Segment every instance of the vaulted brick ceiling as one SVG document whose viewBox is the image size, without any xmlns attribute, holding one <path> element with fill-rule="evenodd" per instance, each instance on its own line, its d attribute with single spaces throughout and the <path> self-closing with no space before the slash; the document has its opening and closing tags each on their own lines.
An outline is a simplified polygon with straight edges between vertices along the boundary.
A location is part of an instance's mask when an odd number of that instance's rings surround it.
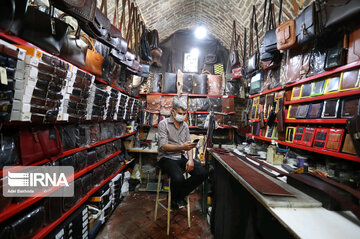
<svg viewBox="0 0 360 239">
<path fill-rule="evenodd" d="M 139 7 L 142 16 L 147 26 L 151 29 L 157 29 L 161 40 L 163 40 L 178 30 L 183 29 L 193 29 L 200 23 L 206 26 L 210 34 L 220 41 L 226 48 L 230 48 L 232 25 L 234 18 L 237 22 L 237 31 L 243 33 L 244 26 L 249 29 L 252 7 L 255 3 L 257 12 L 257 21 L 261 29 L 263 14 L 263 8 L 264 0 L 151 0 L 134 0 L 135 4 Z M 293 0 L 283 0 L 283 8 L 282 21 L 289 19 L 294 17 L 292 5 Z M 279 0 L 273 0 L 275 6 L 276 18 L 278 15 L 278 10 Z M 304 7 L 310 4 L 311 0 L 304 0 Z M 259 35 L 261 41 L 264 32 L 260 30 Z M 114 10 L 113 3 L 110 4 L 110 12 Z M 108 4 L 112 2 L 114 0 L 108 0 Z"/>
</svg>

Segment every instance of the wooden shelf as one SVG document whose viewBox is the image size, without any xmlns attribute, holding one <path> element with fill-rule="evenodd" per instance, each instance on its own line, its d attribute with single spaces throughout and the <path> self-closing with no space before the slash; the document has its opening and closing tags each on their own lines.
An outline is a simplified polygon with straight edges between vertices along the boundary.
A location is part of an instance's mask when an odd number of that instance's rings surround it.
<svg viewBox="0 0 360 239">
<path fill-rule="evenodd" d="M 55 191 L 61 188 L 62 187 L 52 187 L 52 189 L 51 190 L 44 193 L 38 193 L 32 197 L 27 198 L 25 201 L 16 204 L 14 203 L 12 204 L 6 209 L 0 213 L 0 222 L 2 222 L 7 219 L 33 204 L 38 201 Z M 76 179 L 104 163 L 116 156 L 122 152 L 121 149 L 113 154 L 98 162 L 83 169 L 78 172 L 74 173 L 73 178 L 73 180 L 67 180 L 70 182 Z"/>
<path fill-rule="evenodd" d="M 75 206 L 66 212 L 57 220 L 51 224 L 41 229 L 33 238 L 39 239 L 43 238 L 53 230 L 62 222 L 67 218 L 74 212 L 91 197 L 92 193 L 93 194 L 103 186 L 107 183 L 118 174 L 125 169 L 128 164 L 126 164 L 121 167 L 121 169 L 116 172 L 106 179 L 102 181 L 99 185 L 95 187 L 84 196 Z"/>
<path fill-rule="evenodd" d="M 284 105 L 288 105 L 302 103 L 316 101 L 328 99 L 335 98 L 344 97 L 349 96 L 356 95 L 360 94 L 360 89 L 354 89 L 356 90 L 343 91 L 335 93 L 322 95 L 320 96 L 312 97 L 301 99 L 289 101 L 285 101 L 284 104 Z"/>
<path fill-rule="evenodd" d="M 250 134 L 251 135 L 247 135 L 248 137 L 252 137 L 255 139 L 257 139 L 272 142 L 270 141 L 275 141 L 279 143 L 280 144 L 287 146 L 301 149 L 317 153 L 339 158 L 353 161 L 358 162 L 360 162 L 360 157 L 353 155 L 337 152 L 329 151 L 327 150 L 310 147 L 286 142 L 263 137 L 259 136 L 254 136 Z"/>
<path fill-rule="evenodd" d="M 341 66 L 332 70 L 328 71 L 312 76 L 297 81 L 284 86 L 285 87 L 278 87 L 270 90 L 264 91 L 258 94 L 251 95 L 250 98 L 254 98 L 254 97 L 274 92 L 281 90 L 285 88 L 290 88 L 294 86 L 302 84 L 308 82 L 318 79 L 333 75 L 350 69 L 355 68 L 360 66 L 360 61 L 356 61 L 343 66 Z"/>
</svg>

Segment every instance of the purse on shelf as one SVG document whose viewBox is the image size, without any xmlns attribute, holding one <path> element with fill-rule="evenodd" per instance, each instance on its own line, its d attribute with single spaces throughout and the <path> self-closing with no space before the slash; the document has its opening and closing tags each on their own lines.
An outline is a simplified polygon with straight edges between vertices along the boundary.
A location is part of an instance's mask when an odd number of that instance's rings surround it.
<svg viewBox="0 0 360 239">
<path fill-rule="evenodd" d="M 359 84 L 360 78 L 359 69 L 357 69 L 355 70 L 342 72 L 341 78 L 340 89 L 342 91 L 355 89 L 359 88 L 360 82 Z"/>
<path fill-rule="evenodd" d="M 209 111 L 217 112 L 221 112 L 222 110 L 222 97 L 208 97 L 209 105 Z"/>
<path fill-rule="evenodd" d="M 40 9 L 41 7 L 30 5 L 27 9 L 26 13 L 23 19 L 23 23 L 19 35 L 20 37 L 30 42 L 48 52 L 55 55 L 59 55 L 67 34 L 68 32 L 68 24 L 58 18 L 54 17 L 54 7 L 50 5 L 49 13 L 42 12 Z"/>
<path fill-rule="evenodd" d="M 94 44 L 93 39 L 88 37 L 84 35 L 81 36 L 83 37 L 87 40 L 91 47 L 91 49 L 88 48 L 87 50 L 85 62 L 85 66 L 84 68 L 85 70 L 98 76 L 101 76 L 102 74 L 102 66 L 104 61 L 104 57 L 99 53 L 96 50 Z"/>
<path fill-rule="evenodd" d="M 161 87 L 162 77 L 162 73 L 154 73 L 154 76 L 151 82 L 150 92 L 153 93 L 161 93 Z"/>
<path fill-rule="evenodd" d="M 327 49 L 326 54 L 326 56 L 324 66 L 324 70 L 328 71 L 335 68 L 346 64 L 346 51 L 345 47 L 347 46 L 347 38 L 345 34 L 344 37 L 343 41 L 340 41 L 335 45 Z"/>
<path fill-rule="evenodd" d="M 350 134 L 346 134 L 345 137 L 345 138 L 341 152 L 344 153 L 353 154 L 351 155 L 356 155 L 356 152 L 355 147 L 352 141 Z"/>
<path fill-rule="evenodd" d="M 196 100 L 196 111 L 201 111 L 205 112 L 209 110 L 209 103 L 208 98 L 195 98 Z"/>
<path fill-rule="evenodd" d="M 222 100 L 222 112 L 227 113 L 234 112 L 235 110 L 234 103 L 234 99 L 236 98 L 232 97 L 223 97 Z"/>
<path fill-rule="evenodd" d="M 158 113 L 160 111 L 161 105 L 161 95 L 147 95 L 147 110 L 153 113 Z"/>
<path fill-rule="evenodd" d="M 170 116 L 171 114 L 171 112 L 173 104 L 173 96 L 162 96 L 161 99 L 161 103 L 160 114 L 166 116 Z"/>
<path fill-rule="evenodd" d="M 221 95 L 222 77 L 221 75 L 209 75 L 207 76 L 208 80 L 208 94 L 211 95 Z"/>
<path fill-rule="evenodd" d="M 347 123 L 347 128 L 349 133 L 351 137 L 351 139 L 355 147 L 355 151 L 356 151 L 358 156 L 360 156 L 360 116 L 358 115 L 356 116 L 348 119 L 346 123 Z"/>
<path fill-rule="evenodd" d="M 185 73 L 183 73 L 183 82 L 182 93 L 184 93 L 191 94 L 193 89 L 193 74 Z"/>
<path fill-rule="evenodd" d="M 193 80 L 192 93 L 195 94 L 199 94 L 204 95 L 208 94 L 208 80 L 207 75 L 205 75 L 193 74 Z"/>
</svg>

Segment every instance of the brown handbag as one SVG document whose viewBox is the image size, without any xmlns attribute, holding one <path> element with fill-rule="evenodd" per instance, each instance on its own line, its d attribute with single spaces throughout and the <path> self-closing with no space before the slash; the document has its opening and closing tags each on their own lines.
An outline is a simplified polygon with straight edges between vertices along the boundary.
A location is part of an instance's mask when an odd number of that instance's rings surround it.
<svg viewBox="0 0 360 239">
<path fill-rule="evenodd" d="M 161 95 L 147 95 L 147 110 L 153 113 L 158 113 L 160 111 L 161 105 Z"/>
<path fill-rule="evenodd" d="M 353 142 L 352 142 L 350 134 L 346 134 L 342 150 L 341 151 L 341 152 L 351 154 L 356 155 L 356 152 Z"/>
<path fill-rule="evenodd" d="M 360 28 L 351 33 L 349 37 L 349 44 L 348 51 L 347 62 L 348 64 L 352 62 L 359 61 L 360 59 Z"/>
<path fill-rule="evenodd" d="M 291 19 L 287 21 L 278 26 L 276 30 L 277 45 L 277 49 L 280 50 L 284 50 L 289 49 L 295 46 L 296 44 L 296 32 L 295 34 L 296 23 L 294 19 Z"/>
<path fill-rule="evenodd" d="M 229 113 L 229 112 L 233 112 L 235 111 L 234 106 L 234 97 L 223 97 L 222 102 L 222 112 Z"/>
<path fill-rule="evenodd" d="M 161 103 L 160 114 L 166 116 L 170 116 L 171 114 L 172 107 L 173 103 L 173 96 L 162 96 L 161 99 Z"/>
<path fill-rule="evenodd" d="M 208 94 L 211 95 L 221 95 L 221 91 L 222 77 L 221 75 L 208 75 Z"/>
<path fill-rule="evenodd" d="M 84 38 L 88 41 L 91 46 L 91 49 L 88 48 L 87 50 L 84 69 L 89 72 L 99 76 L 103 75 L 102 74 L 102 66 L 104 59 L 104 57 L 95 50 L 93 39 L 83 35 Z"/>
</svg>

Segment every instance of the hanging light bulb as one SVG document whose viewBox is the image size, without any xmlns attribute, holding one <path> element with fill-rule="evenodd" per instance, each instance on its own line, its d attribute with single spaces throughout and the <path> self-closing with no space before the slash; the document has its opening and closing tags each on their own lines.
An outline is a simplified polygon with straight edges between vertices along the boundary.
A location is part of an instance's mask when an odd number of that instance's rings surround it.
<svg viewBox="0 0 360 239">
<path fill-rule="evenodd" d="M 204 39 L 206 37 L 207 33 L 207 29 L 204 27 L 206 26 L 200 25 L 196 27 L 195 32 L 195 37 L 199 39 Z"/>
</svg>

